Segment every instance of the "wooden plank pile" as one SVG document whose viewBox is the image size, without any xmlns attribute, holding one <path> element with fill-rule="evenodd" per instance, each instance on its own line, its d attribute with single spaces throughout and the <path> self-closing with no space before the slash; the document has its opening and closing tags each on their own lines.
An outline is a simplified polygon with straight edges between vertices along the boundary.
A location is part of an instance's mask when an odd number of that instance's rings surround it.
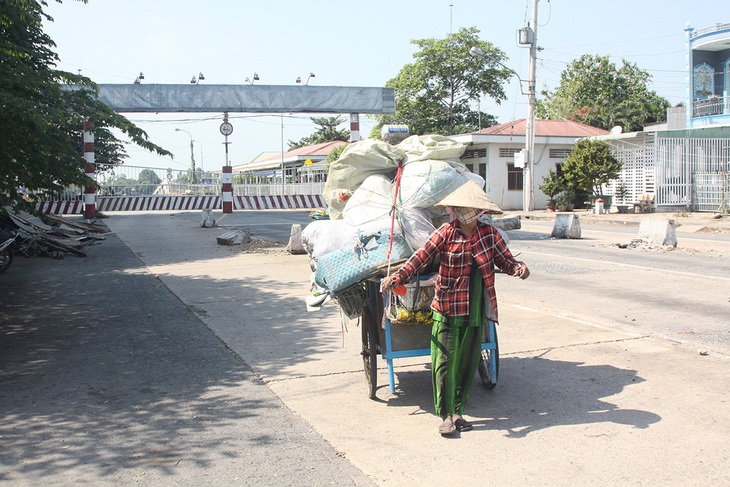
<svg viewBox="0 0 730 487">
<path fill-rule="evenodd" d="M 12 210 L 6 209 L 7 221 L 17 228 L 19 235 L 16 248 L 17 253 L 27 256 L 49 256 L 53 258 L 62 258 L 67 254 L 85 257 L 84 249 L 87 245 L 98 243 L 104 239 L 111 232 L 97 225 L 85 223 L 54 215 L 45 215 L 43 219 L 25 212 L 15 214 Z"/>
</svg>

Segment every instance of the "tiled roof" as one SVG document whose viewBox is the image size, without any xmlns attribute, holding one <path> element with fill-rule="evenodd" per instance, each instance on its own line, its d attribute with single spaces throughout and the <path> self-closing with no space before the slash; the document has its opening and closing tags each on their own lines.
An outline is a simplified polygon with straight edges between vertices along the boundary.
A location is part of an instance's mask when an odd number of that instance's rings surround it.
<svg viewBox="0 0 730 487">
<path fill-rule="evenodd" d="M 566 120 L 535 120 L 535 136 L 589 137 L 609 134 L 609 131 L 572 121 Z M 520 119 L 509 122 L 489 127 L 473 133 L 474 134 L 497 135 L 519 135 L 524 136 L 526 132 L 526 119 Z"/>
<path fill-rule="evenodd" d="M 301 158 L 305 159 L 312 156 L 322 158 L 322 156 L 326 157 L 333 149 L 342 145 L 347 145 L 347 142 L 337 140 L 313 145 L 300 147 L 284 153 L 284 158 L 285 160 L 293 158 Z M 281 160 L 281 153 L 270 157 L 259 162 L 275 160 Z"/>
</svg>

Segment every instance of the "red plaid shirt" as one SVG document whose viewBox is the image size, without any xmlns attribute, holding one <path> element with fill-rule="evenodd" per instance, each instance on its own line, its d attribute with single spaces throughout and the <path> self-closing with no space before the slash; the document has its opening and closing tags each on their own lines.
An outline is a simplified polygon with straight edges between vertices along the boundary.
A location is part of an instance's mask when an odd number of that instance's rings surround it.
<svg viewBox="0 0 730 487">
<path fill-rule="evenodd" d="M 427 242 L 411 256 L 401 269 L 395 274 L 398 283 L 407 283 L 413 278 L 418 270 L 433 259 L 438 254 L 441 260 L 435 287 L 435 296 L 431 308 L 446 316 L 465 316 L 469 314 L 469 284 L 472 261 L 476 261 L 482 273 L 485 286 L 487 317 L 496 322 L 498 317 L 497 312 L 497 301 L 494 283 L 494 268 L 495 264 L 504 272 L 511 275 L 517 271 L 518 261 L 515 260 L 498 231 L 490 225 L 479 222 L 471 238 L 467 237 L 460 229 L 458 220 L 443 225 L 433 233 Z"/>
</svg>

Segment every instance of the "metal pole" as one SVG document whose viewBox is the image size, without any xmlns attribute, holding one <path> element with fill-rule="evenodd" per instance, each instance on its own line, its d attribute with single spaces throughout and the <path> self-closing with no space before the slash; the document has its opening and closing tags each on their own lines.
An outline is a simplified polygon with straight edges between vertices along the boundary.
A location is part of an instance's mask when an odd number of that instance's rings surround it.
<svg viewBox="0 0 730 487">
<path fill-rule="evenodd" d="M 284 125 L 283 112 L 281 115 L 281 165 L 282 187 L 282 196 L 286 195 L 285 194 L 285 176 L 284 153 Z"/>
<path fill-rule="evenodd" d="M 191 181 L 194 185 L 196 182 L 196 169 L 194 157 L 194 141 L 191 136 L 190 144 L 191 158 L 192 181 Z"/>
<path fill-rule="evenodd" d="M 533 0 L 532 25 L 532 37 L 530 45 L 530 51 L 528 79 L 528 109 L 526 123 L 526 146 L 527 158 L 523 175 L 523 210 L 527 212 L 534 210 L 533 192 L 534 180 L 534 148 L 535 126 L 535 103 L 536 71 L 537 39 L 537 14 L 538 10 L 537 5 L 539 0 Z"/>
</svg>

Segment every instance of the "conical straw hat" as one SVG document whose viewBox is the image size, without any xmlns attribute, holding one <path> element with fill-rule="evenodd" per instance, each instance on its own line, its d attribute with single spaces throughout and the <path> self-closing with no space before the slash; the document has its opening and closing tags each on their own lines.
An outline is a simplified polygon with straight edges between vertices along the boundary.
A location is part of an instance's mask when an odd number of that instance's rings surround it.
<svg viewBox="0 0 730 487">
<path fill-rule="evenodd" d="M 441 207 L 447 207 L 445 206 L 472 208 L 485 210 L 485 213 L 492 214 L 502 214 L 503 212 L 486 194 L 476 182 L 469 180 L 441 200 L 436 206 Z"/>
</svg>

